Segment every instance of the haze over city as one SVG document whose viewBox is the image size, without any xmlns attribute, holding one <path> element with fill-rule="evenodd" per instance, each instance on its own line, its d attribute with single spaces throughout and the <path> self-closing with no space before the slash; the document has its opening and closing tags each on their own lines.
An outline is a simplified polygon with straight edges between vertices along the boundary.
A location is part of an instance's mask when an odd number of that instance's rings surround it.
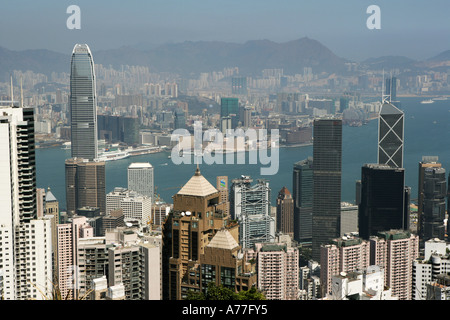
<svg viewBox="0 0 450 320">
<path fill-rule="evenodd" d="M 64 53 L 70 52 L 74 43 L 89 43 L 93 51 L 113 49 L 123 46 L 136 46 L 142 48 L 168 43 L 175 43 L 187 41 L 220 41 L 236 43 L 265 39 L 277 42 L 285 42 L 305 37 L 318 40 L 341 57 L 358 61 L 385 55 L 400 55 L 415 59 L 426 59 L 449 49 L 450 31 L 446 8 L 449 4 L 445 0 L 421 1 L 362 1 L 356 0 L 338 1 L 324 0 L 316 1 L 274 0 L 264 1 L 247 0 L 209 1 L 205 0 L 129 1 L 125 4 L 120 1 L 22 1 L 2 2 L 0 45 L 11 50 L 46 49 Z M 72 4 L 79 5 L 81 12 L 81 30 L 70 30 L 66 28 L 66 21 L 69 16 L 65 10 Z M 365 24 L 370 14 L 365 12 L 370 5 L 378 5 L 381 10 L 381 29 L 369 30 Z"/>
</svg>

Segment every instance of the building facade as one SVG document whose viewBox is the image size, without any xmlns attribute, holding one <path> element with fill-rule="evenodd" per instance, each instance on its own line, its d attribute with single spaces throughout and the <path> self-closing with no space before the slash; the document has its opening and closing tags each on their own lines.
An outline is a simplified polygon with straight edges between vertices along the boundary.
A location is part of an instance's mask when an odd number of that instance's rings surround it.
<svg viewBox="0 0 450 320">
<path fill-rule="evenodd" d="M 314 121 L 313 134 L 314 138 L 313 147 L 313 157 L 314 161 L 313 170 L 313 199 L 312 222 L 312 258 L 317 261 L 320 259 L 320 248 L 322 244 L 327 244 L 331 240 L 340 236 L 341 185 L 342 155 L 342 120 L 334 119 L 317 119 Z"/>
</svg>

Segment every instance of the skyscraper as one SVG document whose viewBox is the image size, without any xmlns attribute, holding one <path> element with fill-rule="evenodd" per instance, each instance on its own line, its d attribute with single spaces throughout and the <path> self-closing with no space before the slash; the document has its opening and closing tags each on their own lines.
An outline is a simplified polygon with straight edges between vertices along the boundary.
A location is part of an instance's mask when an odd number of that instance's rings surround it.
<svg viewBox="0 0 450 320">
<path fill-rule="evenodd" d="M 358 217 L 359 223 L 359 236 L 366 240 L 380 232 L 388 231 L 392 229 L 409 230 L 409 204 L 407 191 L 410 189 L 405 187 L 404 182 L 404 168 L 394 168 L 387 165 L 371 164 L 367 164 L 362 167 L 361 182 L 361 201 L 359 205 L 359 213 Z"/>
<path fill-rule="evenodd" d="M 436 238 L 443 240 L 445 240 L 445 227 L 444 223 L 446 210 L 446 200 L 445 198 L 447 193 L 446 178 L 446 172 L 444 168 L 434 168 L 430 167 L 424 169 L 423 186 L 423 201 L 422 214 L 423 218 L 421 221 L 421 241 L 425 241 Z"/>
<path fill-rule="evenodd" d="M 248 176 L 242 176 L 241 178 L 232 180 L 230 196 L 230 205 L 232 217 L 238 221 L 239 225 L 239 243 L 245 249 L 252 248 L 255 243 L 262 242 L 273 242 L 275 235 L 275 220 L 271 217 L 270 194 L 270 189 L 268 180 L 259 179 L 256 184 L 252 185 L 253 180 Z"/>
<path fill-rule="evenodd" d="M 311 156 L 309 158 L 298 162 L 294 164 L 293 175 L 293 185 L 294 213 L 294 239 L 299 242 L 311 242 L 312 236 L 312 216 L 313 194 L 313 160 Z"/>
<path fill-rule="evenodd" d="M 105 162 L 99 161 L 90 161 L 80 158 L 72 158 L 66 160 L 65 165 L 66 187 L 66 209 L 68 214 L 72 215 L 76 214 L 77 209 L 84 207 L 95 207 L 100 209 L 101 214 L 106 214 L 105 169 Z"/>
<path fill-rule="evenodd" d="M 152 165 L 148 162 L 144 163 L 131 163 L 128 167 L 127 175 L 128 181 L 128 189 L 135 191 L 140 194 L 151 198 L 152 202 L 154 201 L 154 169 Z"/>
<path fill-rule="evenodd" d="M 276 220 L 277 224 L 277 231 L 282 233 L 287 234 L 293 237 L 294 233 L 294 202 L 291 194 L 289 190 L 284 186 L 278 193 L 276 210 L 277 210 Z"/>
<path fill-rule="evenodd" d="M 225 204 L 220 202 L 220 193 L 201 174 L 198 167 L 193 177 L 173 197 L 173 209 L 169 214 L 163 226 L 163 299 L 176 300 L 185 299 L 188 289 L 199 286 L 187 281 L 190 276 L 190 271 L 198 267 L 200 258 L 206 247 L 218 230 L 225 228 L 229 230 L 236 241 L 238 237 L 237 230 L 237 224 L 230 224 L 228 215 L 224 212 Z"/>
<path fill-rule="evenodd" d="M 70 86 L 70 96 L 69 100 L 70 112 L 71 134 L 71 156 L 91 160 L 97 159 L 97 109 L 96 86 L 93 57 L 87 44 L 76 44 L 73 49 L 71 63 Z"/>
<path fill-rule="evenodd" d="M 50 218 L 42 217 L 38 219 L 37 214 L 35 154 L 34 131 L 34 116 L 32 108 L 12 107 L 0 107 L 0 229 L 0 267 L 3 273 L 3 300 L 45 299 L 52 296 L 52 239 Z"/>
<path fill-rule="evenodd" d="M 329 243 L 330 240 L 340 236 L 341 187 L 342 147 L 342 120 L 326 118 L 327 119 L 316 119 L 314 122 L 313 134 L 314 138 L 313 147 L 313 157 L 314 161 L 313 172 L 313 195 L 312 218 L 312 256 L 314 261 L 319 261 L 320 257 L 320 246 Z"/>
<path fill-rule="evenodd" d="M 441 168 L 442 164 L 438 162 L 438 156 L 423 156 L 421 162 L 419 162 L 418 183 L 418 211 L 417 213 L 418 217 L 417 228 L 417 232 L 420 238 L 420 244 L 423 245 L 424 243 L 423 239 L 424 235 L 423 231 L 424 215 L 423 217 L 424 207 L 424 202 L 425 180 L 425 170 L 429 168 Z M 445 181 L 445 176 L 444 179 Z"/>
<path fill-rule="evenodd" d="M 381 108 L 379 116 L 378 154 L 378 164 L 385 164 L 393 167 L 402 168 L 403 164 L 404 128 L 404 115 L 402 111 L 389 102 L 384 102 Z"/>
</svg>

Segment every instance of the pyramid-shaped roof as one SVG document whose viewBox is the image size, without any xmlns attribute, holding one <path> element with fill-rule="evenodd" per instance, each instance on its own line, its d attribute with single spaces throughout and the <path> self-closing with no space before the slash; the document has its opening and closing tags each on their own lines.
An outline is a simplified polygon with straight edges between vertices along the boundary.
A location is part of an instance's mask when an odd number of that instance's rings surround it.
<svg viewBox="0 0 450 320">
<path fill-rule="evenodd" d="M 220 229 L 214 236 L 211 240 L 207 247 L 211 247 L 225 249 L 231 250 L 234 249 L 239 246 L 239 245 L 229 231 L 225 229 Z"/>
<path fill-rule="evenodd" d="M 198 167 L 197 168 L 195 174 L 191 178 L 180 190 L 177 194 L 180 195 L 184 195 L 199 196 L 204 197 L 212 194 L 218 192 L 218 191 L 207 179 L 202 176 Z"/>
<path fill-rule="evenodd" d="M 56 197 L 53 194 L 50 190 L 49 186 L 47 192 L 45 196 L 45 201 L 48 202 L 57 201 Z"/>
</svg>

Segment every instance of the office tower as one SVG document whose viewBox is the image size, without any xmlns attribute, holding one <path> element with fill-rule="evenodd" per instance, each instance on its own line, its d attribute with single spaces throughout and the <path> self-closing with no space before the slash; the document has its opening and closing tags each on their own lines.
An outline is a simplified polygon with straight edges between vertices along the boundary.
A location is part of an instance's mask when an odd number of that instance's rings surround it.
<svg viewBox="0 0 450 320">
<path fill-rule="evenodd" d="M 69 215 L 75 215 L 78 208 L 87 207 L 96 207 L 100 209 L 101 214 L 105 214 L 106 210 L 105 177 L 105 161 L 90 161 L 80 158 L 71 158 L 66 160 L 65 165 L 66 189 L 66 209 Z"/>
<path fill-rule="evenodd" d="M 142 195 L 132 190 L 129 190 L 124 188 L 116 187 L 114 190 L 106 195 L 106 212 L 109 216 L 113 210 L 121 209 L 125 220 L 138 220 L 142 225 L 146 226 L 150 223 L 152 215 L 152 205 L 151 198 Z"/>
<path fill-rule="evenodd" d="M 258 283 L 258 289 L 264 293 L 267 300 L 297 300 L 299 288 L 299 254 L 298 249 L 283 243 L 256 243 L 254 249 L 249 254 L 253 255 L 257 261 Z"/>
<path fill-rule="evenodd" d="M 391 167 L 387 165 L 371 164 L 367 164 L 362 167 L 361 182 L 361 201 L 359 205 L 359 235 L 364 239 L 369 239 L 369 237 L 375 235 L 380 232 L 392 229 L 398 229 L 409 230 L 409 204 L 407 190 L 404 184 L 404 168 L 399 168 Z"/>
<path fill-rule="evenodd" d="M 379 233 L 375 236 L 370 237 L 371 255 L 370 265 L 378 265 L 386 270 L 385 277 L 385 286 L 392 288 L 392 294 L 402 300 L 411 300 L 412 294 L 412 281 L 413 261 L 419 257 L 419 237 L 407 231 L 401 230 L 390 230 Z"/>
<path fill-rule="evenodd" d="M 190 268 L 194 268 L 198 265 L 200 257 L 216 232 L 223 228 L 228 229 L 237 242 L 238 236 L 238 225 L 229 221 L 229 217 L 224 212 L 226 207 L 224 203 L 220 203 L 220 192 L 215 188 L 202 176 L 198 167 L 195 173 L 173 198 L 173 208 L 164 223 L 162 232 L 163 236 L 163 300 L 179 300 L 185 298 L 190 285 L 184 281 L 189 275 Z"/>
<path fill-rule="evenodd" d="M 174 129 L 185 129 L 186 127 L 186 115 L 184 110 L 180 108 L 176 108 L 174 112 Z"/>
<path fill-rule="evenodd" d="M 441 168 L 442 166 L 437 156 L 423 156 L 421 162 L 419 162 L 418 181 L 418 200 L 417 219 L 418 217 L 417 226 L 417 232 L 420 238 L 420 243 L 423 247 L 423 239 L 424 235 L 423 231 L 424 215 L 423 217 L 424 205 L 424 184 L 425 170 L 428 168 Z"/>
<path fill-rule="evenodd" d="M 187 279 L 189 283 L 194 284 L 188 289 L 205 293 L 211 281 L 218 286 L 222 286 L 236 293 L 240 291 L 246 291 L 254 287 L 257 281 L 257 275 L 255 271 L 255 264 L 248 261 L 243 253 L 242 249 L 239 245 L 234 237 L 228 229 L 219 229 L 204 249 L 204 253 L 200 255 L 200 265 L 196 268 L 191 269 Z M 198 285 L 195 284 L 198 278 Z"/>
<path fill-rule="evenodd" d="M 128 179 L 128 189 L 136 192 L 151 199 L 152 202 L 154 202 L 154 168 L 150 163 L 146 162 L 147 163 L 131 163 L 128 167 L 127 175 Z"/>
<path fill-rule="evenodd" d="M 231 128 L 234 129 L 238 126 L 239 118 L 239 99 L 237 98 L 221 98 L 221 109 L 220 118 L 228 118 L 228 116 L 231 120 Z"/>
<path fill-rule="evenodd" d="M 318 119 L 314 121 L 313 136 L 314 136 L 313 151 L 313 157 L 314 161 L 313 170 L 313 199 L 312 222 L 312 254 L 313 260 L 319 261 L 320 257 L 320 245 L 328 243 L 330 239 L 338 238 L 340 234 L 341 187 L 342 146 L 342 120 L 332 119 Z"/>
<path fill-rule="evenodd" d="M 96 82 L 93 58 L 90 50 L 87 44 L 76 44 L 73 49 L 71 63 L 70 86 L 70 96 L 69 100 L 70 112 L 71 134 L 71 158 L 82 158 L 92 160 L 97 159 L 97 111 Z"/>
<path fill-rule="evenodd" d="M 398 82 L 396 77 L 385 78 L 385 94 L 389 96 L 390 96 L 390 101 L 393 101 L 391 102 L 397 101 L 397 88 Z"/>
<path fill-rule="evenodd" d="M 216 179 L 216 188 L 220 193 L 220 203 L 225 203 L 226 205 L 225 213 L 228 215 L 230 210 L 229 207 L 230 207 L 229 198 L 228 180 L 228 176 L 217 176 Z"/>
<path fill-rule="evenodd" d="M 49 219 L 37 217 L 34 129 L 34 116 L 32 108 L 12 107 L 0 107 L 0 204 L 1 208 L 0 219 L 0 268 L 3 272 L 3 299 L 8 300 L 44 299 L 52 294 L 51 282 L 52 278 L 51 223 Z"/>
<path fill-rule="evenodd" d="M 313 161 L 312 156 L 306 159 L 295 163 L 293 170 L 293 188 L 294 210 L 294 239 L 299 242 L 311 242 L 312 238 L 312 215 L 313 193 Z"/>
<path fill-rule="evenodd" d="M 268 180 L 258 179 L 257 184 L 251 185 L 253 181 L 249 176 L 242 176 L 241 178 L 232 180 L 230 203 L 231 213 L 232 217 L 238 221 L 239 225 L 239 243 L 245 249 L 252 248 L 255 243 L 262 242 L 273 242 L 275 235 L 275 221 L 271 215 L 270 196 L 270 189 Z"/>
<path fill-rule="evenodd" d="M 421 225 L 421 241 L 425 241 L 436 238 L 443 240 L 445 239 L 445 227 L 444 223 L 446 212 L 446 196 L 447 192 L 446 179 L 446 172 L 444 168 L 433 168 L 429 167 L 424 169 L 423 182 L 423 201 Z"/>
<path fill-rule="evenodd" d="M 392 104 L 387 102 L 384 102 L 381 108 L 379 116 L 378 148 L 378 164 L 385 164 L 393 167 L 402 168 L 403 164 L 404 129 L 404 113 Z"/>
<path fill-rule="evenodd" d="M 278 192 L 276 212 L 277 232 L 281 232 L 290 236 L 293 237 L 294 233 L 294 201 L 290 192 L 285 186 Z"/>
<path fill-rule="evenodd" d="M 332 277 L 338 275 L 342 272 L 352 272 L 358 270 L 363 270 L 370 266 L 370 242 L 354 236 L 349 235 L 330 240 L 330 244 L 322 245 L 320 249 L 320 276 L 322 287 L 322 296 L 332 293 Z"/>
</svg>

